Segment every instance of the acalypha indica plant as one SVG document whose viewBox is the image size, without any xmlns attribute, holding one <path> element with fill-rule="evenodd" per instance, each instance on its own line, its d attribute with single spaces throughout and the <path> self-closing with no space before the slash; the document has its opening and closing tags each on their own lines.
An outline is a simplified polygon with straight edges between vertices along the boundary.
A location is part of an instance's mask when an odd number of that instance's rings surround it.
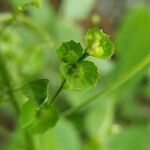
<svg viewBox="0 0 150 150">
<path fill-rule="evenodd" d="M 58 108 L 54 105 L 57 98 L 62 89 L 75 90 L 87 90 L 91 88 L 91 87 L 95 85 L 98 78 L 98 69 L 96 65 L 91 61 L 85 59 L 90 56 L 95 57 L 99 59 L 107 59 L 111 57 L 114 52 L 114 46 L 108 35 L 101 30 L 97 27 L 89 28 L 85 36 L 85 48 L 82 47 L 81 44 L 76 42 L 72 40 L 68 42 L 63 42 L 57 50 L 57 54 L 62 63 L 60 67 L 60 71 L 62 78 L 62 82 L 60 86 L 52 98 L 50 98 L 48 93 L 51 92 L 48 90 L 49 80 L 47 79 L 40 79 L 28 82 L 21 88 L 24 95 L 28 97 L 28 101 L 23 105 L 19 119 L 19 128 L 23 129 L 31 133 L 42 133 L 53 127 L 57 123 L 59 116 L 59 112 Z"/>
</svg>

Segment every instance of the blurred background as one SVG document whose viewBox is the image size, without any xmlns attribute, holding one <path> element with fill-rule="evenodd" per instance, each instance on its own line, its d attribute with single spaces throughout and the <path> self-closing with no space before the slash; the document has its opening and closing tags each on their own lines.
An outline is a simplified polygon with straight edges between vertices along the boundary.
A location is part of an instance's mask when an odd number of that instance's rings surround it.
<svg viewBox="0 0 150 150">
<path fill-rule="evenodd" d="M 62 113 L 69 109 L 77 106 L 87 100 L 90 96 L 106 87 L 125 73 L 143 59 L 150 53 L 150 0 L 42 0 L 39 8 L 29 6 L 24 13 L 19 16 L 14 23 L 10 25 L 4 30 L 7 25 L 7 22 L 13 9 L 24 4 L 31 0 L 0 0 L 0 70 L 5 66 L 7 70 L 7 74 L 8 78 L 0 71 L 0 146 L 0 150 L 23 150 L 28 149 L 22 131 L 17 130 L 17 116 L 10 102 L 11 101 L 8 92 L 8 86 L 14 89 L 11 93 L 17 100 L 20 106 L 20 108 L 27 98 L 19 91 L 15 90 L 26 82 L 36 78 L 48 78 L 50 81 L 50 88 L 52 97 L 61 82 L 61 76 L 59 72 L 60 61 L 57 59 L 56 50 L 62 42 L 73 40 L 81 42 L 84 48 L 84 37 L 85 33 L 89 27 L 98 26 L 106 33 L 110 35 L 110 37 L 115 44 L 115 53 L 111 59 L 104 61 L 99 60 L 95 58 L 90 58 L 98 67 L 100 76 L 97 85 L 90 90 L 81 92 L 64 90 L 58 98 L 57 105 Z M 117 90 L 105 96 L 99 98 L 83 110 L 75 114 L 68 118 L 60 118 L 56 126 L 42 135 L 34 137 L 35 149 L 41 150 L 150 150 L 150 70 L 147 65 L 142 71 L 137 74 Z"/>
</svg>

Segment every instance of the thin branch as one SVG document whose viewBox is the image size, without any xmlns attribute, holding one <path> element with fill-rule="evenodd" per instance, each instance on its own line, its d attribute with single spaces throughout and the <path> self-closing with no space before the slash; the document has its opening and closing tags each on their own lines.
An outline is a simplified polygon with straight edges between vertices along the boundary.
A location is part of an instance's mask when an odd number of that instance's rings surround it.
<svg viewBox="0 0 150 150">
<path fill-rule="evenodd" d="M 56 99 L 62 90 L 64 86 L 64 85 L 66 82 L 66 80 L 64 79 L 61 84 L 54 96 L 51 100 L 49 105 L 52 105 L 56 100 Z"/>
<path fill-rule="evenodd" d="M 78 59 L 76 63 L 79 63 L 83 60 L 88 56 L 88 53 L 86 52 L 84 52 L 82 56 Z"/>
<path fill-rule="evenodd" d="M 3 79 L 3 81 L 8 90 L 7 92 L 11 101 L 11 102 L 15 109 L 17 113 L 21 112 L 19 111 L 19 107 L 16 99 L 15 98 L 14 93 L 13 95 L 11 84 L 10 85 L 11 81 L 10 76 L 6 66 L 5 63 L 4 59 L 1 52 L 0 50 L 0 73 Z"/>
<path fill-rule="evenodd" d="M 62 90 L 64 86 L 65 82 L 66 84 L 66 79 L 64 79 L 61 84 L 53 98 L 51 100 L 49 105 L 52 105 L 55 101 L 57 97 Z M 79 59 L 78 59 L 76 63 L 78 63 L 85 59 L 88 55 L 85 51 Z"/>
</svg>

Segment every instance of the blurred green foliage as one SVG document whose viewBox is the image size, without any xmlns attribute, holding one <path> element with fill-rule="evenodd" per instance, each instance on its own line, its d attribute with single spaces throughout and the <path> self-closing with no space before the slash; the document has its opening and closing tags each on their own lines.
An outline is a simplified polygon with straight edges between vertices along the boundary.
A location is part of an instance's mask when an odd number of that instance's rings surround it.
<svg viewBox="0 0 150 150">
<path fill-rule="evenodd" d="M 150 70 L 148 65 L 143 70 L 136 75 L 114 93 L 101 97 L 86 109 L 72 116 L 72 118 L 61 118 L 58 122 L 55 128 L 50 129 L 44 135 L 34 135 L 33 140 L 36 150 L 40 149 L 47 150 L 51 149 L 56 150 L 79 150 L 83 149 L 88 150 L 149 150 L 150 145 L 149 141 L 150 137 L 150 83 Z M 51 92 L 49 96 L 53 97 L 54 93 L 59 85 L 62 77 L 59 73 L 59 61 L 56 55 L 56 50 L 62 42 L 71 40 L 82 41 L 84 36 L 81 26 L 77 25 L 76 20 L 85 19 L 92 9 L 93 0 L 88 0 L 81 2 L 78 0 L 63 0 L 60 6 L 60 12 L 57 14 L 47 0 L 44 0 L 39 8 L 29 6 L 24 16 L 18 16 L 18 19 L 3 32 L 0 35 L 0 49 L 3 61 L 9 73 L 9 86 L 13 88 L 19 87 L 28 81 L 39 78 L 49 78 L 50 82 L 49 88 Z M 64 91 L 60 96 L 58 100 L 63 102 L 57 104 L 60 109 L 77 105 L 85 101 L 89 97 L 104 87 L 106 87 L 125 73 L 143 59 L 150 54 L 150 9 L 142 5 L 126 11 L 125 16 L 122 16 L 120 23 L 117 27 L 114 36 L 115 49 L 116 53 L 115 55 L 116 59 L 105 62 L 90 58 L 98 65 L 102 73 L 98 82 L 97 86 L 89 91 L 80 92 Z M 3 149 L 13 150 L 28 149 L 28 145 L 24 136 L 24 132 L 16 126 L 16 116 L 9 102 L 10 98 L 8 95 L 7 86 L 4 81 L 3 75 L 0 70 L 0 147 Z M 17 100 L 21 109 L 27 98 L 21 92 L 16 90 L 13 94 Z M 29 1 L 25 0 L 9 0 L 10 5 L 15 8 Z M 5 13 L 0 13 L 0 30 L 4 28 L 5 24 L 5 18 L 9 18 L 9 14 Z M 32 110 L 27 112 L 33 115 Z M 9 128 L 8 124 L 13 127 L 13 132 L 10 126 Z M 3 143 L 1 139 L 5 139 Z"/>
</svg>

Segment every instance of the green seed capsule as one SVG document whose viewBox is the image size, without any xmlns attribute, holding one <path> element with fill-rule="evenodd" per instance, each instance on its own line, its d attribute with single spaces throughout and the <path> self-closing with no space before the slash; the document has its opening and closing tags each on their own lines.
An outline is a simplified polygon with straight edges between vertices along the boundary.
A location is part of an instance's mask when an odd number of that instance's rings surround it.
<svg viewBox="0 0 150 150">
<path fill-rule="evenodd" d="M 111 40 L 110 40 L 108 35 L 104 33 L 102 32 L 104 31 L 97 29 L 99 28 L 90 28 L 87 32 L 85 37 L 86 43 L 86 51 L 89 55 L 102 59 L 106 59 L 110 57 L 111 57 L 114 52 L 114 46 Z"/>
</svg>

